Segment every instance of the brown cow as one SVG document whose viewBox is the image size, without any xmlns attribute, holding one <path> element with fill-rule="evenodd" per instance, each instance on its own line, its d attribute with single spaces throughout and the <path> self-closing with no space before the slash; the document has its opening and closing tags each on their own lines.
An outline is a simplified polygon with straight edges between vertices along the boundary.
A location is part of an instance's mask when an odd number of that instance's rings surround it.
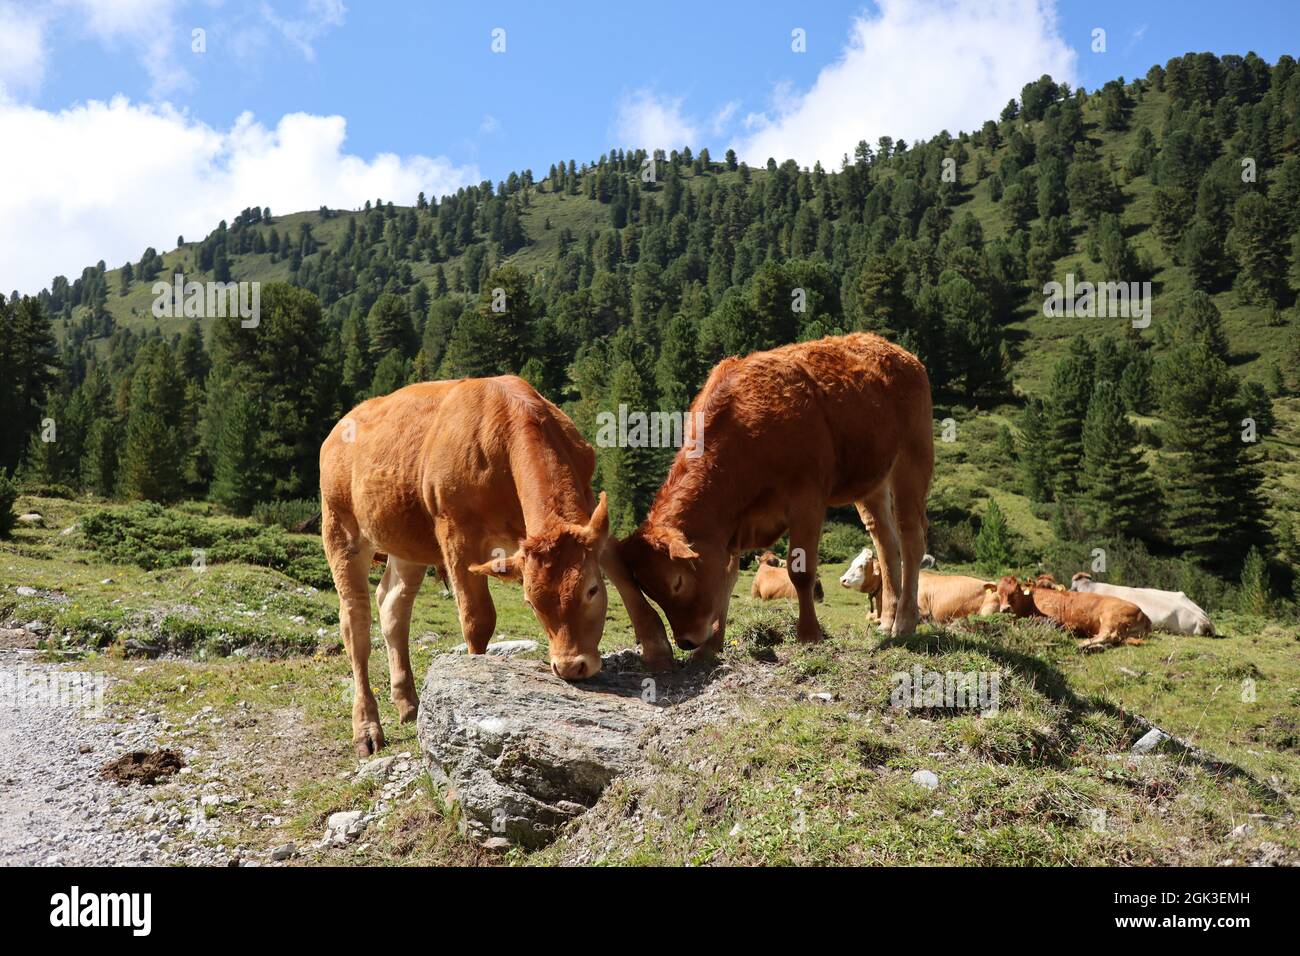
<svg viewBox="0 0 1300 956">
<path fill-rule="evenodd" d="M 373 555 L 381 549 L 389 558 L 376 594 L 381 628 L 389 653 L 392 697 L 403 723 L 415 718 L 418 702 L 409 662 L 408 635 L 412 604 L 430 564 L 449 580 L 457 602 L 462 634 L 471 653 L 483 654 L 496 625 L 496 613 L 487 585 L 487 576 L 522 580 L 525 596 L 549 639 L 552 670 L 565 679 L 587 678 L 601 668 L 598 650 L 607 604 L 602 568 L 621 591 L 649 663 L 662 667 L 673 658 L 661 621 L 631 580 L 609 539 L 606 495 L 597 503 L 590 488 L 595 453 L 566 416 L 519 377 L 418 383 L 359 405 L 337 424 L 320 448 L 322 538 L 340 600 L 340 626 L 354 675 L 353 742 L 359 755 L 372 754 L 384 745 L 377 707 L 368 679 L 371 620 L 367 574 Z"/>
<path fill-rule="evenodd" d="M 913 355 L 875 335 L 858 333 L 791 345 L 720 362 L 693 403 L 688 427 L 692 441 L 679 451 L 645 521 L 619 548 L 641 588 L 666 611 L 678 645 L 714 653 L 722 647 L 729 601 L 742 552 L 768 546 L 788 530 L 792 554 L 804 558 L 788 572 L 799 597 L 798 638 L 809 642 L 823 636 L 813 605 L 818 543 L 827 506 L 855 503 L 871 537 L 885 573 L 881 626 L 887 633 L 910 634 L 917 622 L 916 594 L 918 567 L 925 549 L 925 503 L 933 470 L 932 409 L 927 371 Z"/>
<path fill-rule="evenodd" d="M 1005 576 L 995 585 L 988 585 L 998 597 L 1000 611 L 1013 613 L 1018 617 L 1032 616 L 1049 618 L 1076 635 L 1081 649 L 1096 649 L 1111 644 L 1140 644 L 1151 629 L 1151 621 L 1139 607 L 1127 601 L 1103 595 L 1038 587 L 1028 578 L 1022 583 L 1011 576 Z"/>
<path fill-rule="evenodd" d="M 918 595 L 918 606 L 922 619 L 942 624 L 976 615 L 990 615 L 999 611 L 997 595 L 988 593 L 986 589 L 994 585 L 981 579 L 967 576 L 941 574 L 922 571 L 919 576 Z M 873 603 L 872 614 L 881 585 L 881 577 L 877 563 L 873 558 L 867 569 L 866 582 L 862 589 Z M 873 591 L 866 591 L 867 586 L 874 587 Z"/>
<path fill-rule="evenodd" d="M 774 554 L 767 552 L 759 562 L 751 587 L 751 597 L 763 600 L 788 599 L 797 599 L 797 592 L 786 568 Z M 818 602 L 824 601 L 824 591 L 820 580 L 814 580 L 814 599 Z M 769 555 L 779 563 L 773 564 L 767 559 Z"/>
</svg>

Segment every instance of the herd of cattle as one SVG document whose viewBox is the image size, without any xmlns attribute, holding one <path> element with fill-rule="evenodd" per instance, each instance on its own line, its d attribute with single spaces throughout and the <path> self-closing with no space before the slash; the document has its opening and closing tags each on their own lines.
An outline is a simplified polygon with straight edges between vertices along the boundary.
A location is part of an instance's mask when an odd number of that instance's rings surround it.
<svg viewBox="0 0 1300 956">
<path fill-rule="evenodd" d="M 1078 636 L 1081 648 L 1092 649 L 1112 644 L 1137 643 L 1153 630 L 1192 635 L 1214 635 L 1214 628 L 1206 612 L 1181 592 L 1096 583 L 1089 572 L 1076 572 L 1068 590 L 1047 573 L 1020 582 L 1011 575 L 994 582 L 974 577 L 921 572 L 918 601 L 923 618 L 936 623 L 946 623 L 977 615 L 1010 613 L 1018 617 L 1047 618 Z M 870 548 L 863 548 L 840 579 L 841 586 L 868 594 L 869 612 L 874 615 L 876 598 L 882 585 L 879 564 Z"/>
<path fill-rule="evenodd" d="M 854 333 L 724 360 L 713 369 L 686 417 L 688 434 L 640 527 L 621 541 L 610 534 L 607 496 L 592 493 L 595 452 L 566 414 L 517 376 L 419 383 L 360 404 L 337 423 L 320 449 L 321 536 L 340 601 L 340 627 L 353 672 L 352 742 L 359 755 L 373 754 L 385 742 L 367 670 L 371 646 L 370 565 L 381 554 L 387 563 L 375 595 L 389 660 L 392 699 L 403 722 L 414 719 L 419 706 L 407 648 L 412 604 L 430 566 L 451 587 L 467 649 L 483 654 L 497 624 L 488 578 L 517 580 L 549 642 L 551 667 L 558 677 L 575 681 L 597 673 L 607 608 L 606 577 L 618 589 L 648 669 L 665 669 L 675 662 L 664 624 L 651 601 L 664 613 L 678 646 L 708 657 L 720 651 L 742 554 L 770 547 L 785 534 L 798 563 L 761 562 L 751 595 L 797 599 L 799 640 L 821 640 L 815 604 L 822 596 L 817 575 L 818 542 L 828 507 L 854 504 L 872 541 L 871 554 L 854 563 L 871 598 L 871 616 L 885 635 L 907 636 L 923 618 L 938 621 L 995 610 L 1051 617 L 1096 643 L 1135 639 L 1156 626 L 1190 626 L 1196 634 L 1209 632 L 1208 618 L 1181 595 L 1127 589 L 1117 596 L 1079 578 L 1072 593 L 1005 578 L 998 582 L 925 573 L 926 506 L 935 461 L 929 376 L 917 357 L 875 335 Z M 1166 597 L 1186 602 L 1166 610 Z"/>
</svg>

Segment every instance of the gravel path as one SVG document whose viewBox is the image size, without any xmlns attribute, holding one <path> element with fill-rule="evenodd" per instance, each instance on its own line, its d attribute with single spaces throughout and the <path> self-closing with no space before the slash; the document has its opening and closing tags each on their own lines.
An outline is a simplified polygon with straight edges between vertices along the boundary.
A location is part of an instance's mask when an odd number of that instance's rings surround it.
<svg viewBox="0 0 1300 956">
<path fill-rule="evenodd" d="M 33 652 L 20 649 L 0 650 L 0 865 L 136 865 L 163 862 L 157 840 L 132 821 L 141 821 L 153 802 L 145 787 L 120 785 L 99 775 L 99 769 L 107 760 L 127 751 L 152 749 L 156 744 L 152 721 L 146 716 L 123 721 L 95 712 L 95 691 L 100 677 L 35 662 Z"/>
</svg>

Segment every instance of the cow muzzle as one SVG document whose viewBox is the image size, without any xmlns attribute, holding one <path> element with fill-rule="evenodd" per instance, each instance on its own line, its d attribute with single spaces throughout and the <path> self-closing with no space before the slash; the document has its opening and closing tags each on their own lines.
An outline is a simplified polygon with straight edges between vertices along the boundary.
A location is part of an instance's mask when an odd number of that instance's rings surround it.
<svg viewBox="0 0 1300 956">
<path fill-rule="evenodd" d="M 573 681 L 588 679 L 601 671 L 602 663 L 600 655 L 596 653 L 584 653 L 578 655 L 563 657 L 553 658 L 551 664 L 553 673 L 564 680 Z"/>
</svg>

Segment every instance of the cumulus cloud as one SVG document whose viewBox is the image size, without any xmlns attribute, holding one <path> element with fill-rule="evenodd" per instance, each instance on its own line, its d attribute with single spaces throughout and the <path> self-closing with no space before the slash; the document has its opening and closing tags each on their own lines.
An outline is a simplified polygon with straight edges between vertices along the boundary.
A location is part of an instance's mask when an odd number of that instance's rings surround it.
<svg viewBox="0 0 1300 956">
<path fill-rule="evenodd" d="M 1024 84 L 1046 73 L 1059 82 L 1077 83 L 1077 56 L 1059 36 L 1054 0 L 878 0 L 879 14 L 855 19 L 840 59 L 824 68 L 807 92 L 800 94 L 783 85 L 775 91 L 772 112 L 747 115 L 746 128 L 735 148 L 751 164 L 763 164 L 770 157 L 833 167 L 863 139 L 873 144 L 883 134 L 912 141 L 929 137 L 944 129 L 954 133 L 995 117 Z"/>
<path fill-rule="evenodd" d="M 640 89 L 623 95 L 619 102 L 614 123 L 611 132 L 620 147 L 673 150 L 686 146 L 699 146 L 699 127 L 682 112 L 682 98 L 665 98 L 648 89 Z"/>
<path fill-rule="evenodd" d="M 244 113 L 228 130 L 215 129 L 168 106 L 143 106 L 120 97 L 53 112 L 0 100 L 0 127 L 7 143 L 22 143 L 24 148 L 0 150 L 0 182 L 22 187 L 0 189 L 0 288 L 31 293 L 47 285 L 55 274 L 78 276 L 82 268 L 103 258 L 112 268 L 139 256 L 148 245 L 169 250 L 178 234 L 197 239 L 247 206 L 269 206 L 274 214 L 328 206 L 348 209 L 377 198 L 411 202 L 420 191 L 439 196 L 482 179 L 474 166 L 456 166 L 444 157 L 377 155 L 368 160 L 345 152 L 346 120 L 340 116 L 287 114 L 271 129 Z"/>
<path fill-rule="evenodd" d="M 44 77 L 46 56 L 45 30 L 46 20 L 40 11 L 21 7 L 16 3 L 0 0 L 0 96 L 4 95 L 4 90 L 28 92 L 38 89 Z"/>
</svg>

